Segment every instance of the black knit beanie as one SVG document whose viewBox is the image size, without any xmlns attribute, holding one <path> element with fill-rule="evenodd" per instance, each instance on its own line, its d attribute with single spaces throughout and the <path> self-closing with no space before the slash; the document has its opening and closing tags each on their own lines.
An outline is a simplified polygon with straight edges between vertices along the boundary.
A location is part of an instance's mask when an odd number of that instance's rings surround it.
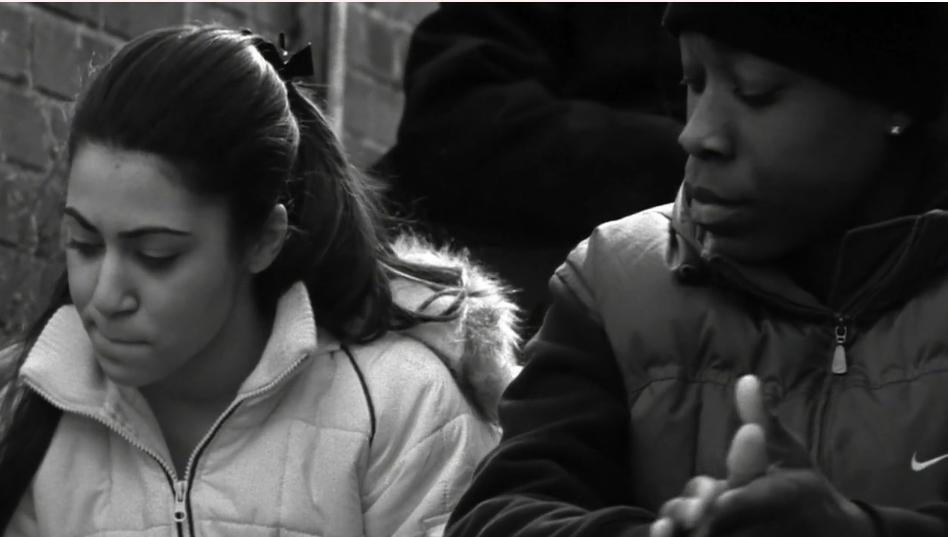
<svg viewBox="0 0 948 537">
<path fill-rule="evenodd" d="M 943 2 L 845 3 L 787 3 L 783 2 L 673 3 L 666 9 L 663 24 L 674 36 L 686 32 L 696 32 L 838 86 L 854 94 L 868 98 L 922 121 L 931 120 L 938 114 L 948 90 L 948 10 Z"/>
</svg>

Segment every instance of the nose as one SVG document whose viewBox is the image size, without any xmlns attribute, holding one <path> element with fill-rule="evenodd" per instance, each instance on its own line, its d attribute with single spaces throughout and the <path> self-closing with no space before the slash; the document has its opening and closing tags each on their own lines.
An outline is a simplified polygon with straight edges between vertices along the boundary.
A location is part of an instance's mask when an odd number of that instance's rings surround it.
<svg viewBox="0 0 948 537">
<path fill-rule="evenodd" d="M 716 97 L 711 88 L 706 88 L 704 92 L 698 95 L 689 96 L 689 113 L 687 122 L 679 137 L 678 142 L 690 155 L 703 160 L 724 159 L 731 158 L 733 151 L 733 143 L 729 129 L 729 124 L 725 108 Z"/>
<path fill-rule="evenodd" d="M 103 317 L 108 318 L 130 313 L 137 309 L 138 302 L 128 281 L 120 256 L 107 252 L 102 258 L 96 277 L 95 287 L 90 303 L 96 312 Z"/>
</svg>

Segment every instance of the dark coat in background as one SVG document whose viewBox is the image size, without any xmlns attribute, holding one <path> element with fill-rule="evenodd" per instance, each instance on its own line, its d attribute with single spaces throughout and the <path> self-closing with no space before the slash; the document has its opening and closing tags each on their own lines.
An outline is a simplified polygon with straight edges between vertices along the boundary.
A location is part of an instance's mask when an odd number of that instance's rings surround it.
<svg viewBox="0 0 948 537">
<path fill-rule="evenodd" d="M 534 309 L 552 273 L 573 246 L 589 234 L 595 226 L 673 200 L 682 175 L 685 153 L 677 144 L 685 105 L 677 40 L 666 34 L 661 25 L 664 4 L 532 3 L 478 4 L 444 4 L 415 28 L 410 47 L 404 80 L 406 101 L 396 145 L 373 170 L 390 181 L 400 210 L 430 224 L 437 237 L 451 237 L 526 293 L 521 305 Z"/>
</svg>

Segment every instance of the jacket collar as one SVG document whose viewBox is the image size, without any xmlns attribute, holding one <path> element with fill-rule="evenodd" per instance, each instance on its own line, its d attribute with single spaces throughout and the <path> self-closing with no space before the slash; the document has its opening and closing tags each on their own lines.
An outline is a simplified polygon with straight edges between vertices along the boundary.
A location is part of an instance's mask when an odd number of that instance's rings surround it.
<svg viewBox="0 0 948 537">
<path fill-rule="evenodd" d="M 720 278 L 726 284 L 739 288 L 783 309 L 811 316 L 855 316 L 877 312 L 908 298 L 948 265 L 948 211 L 939 207 L 850 230 L 833 246 L 829 256 L 836 262 L 822 272 L 829 294 L 819 298 L 793 281 L 780 266 L 748 265 L 709 253 L 704 240 L 704 231 L 689 218 L 684 192 L 680 190 L 672 209 L 672 227 L 682 244 L 672 252 L 672 266 L 685 281 L 691 276 Z"/>
<path fill-rule="evenodd" d="M 142 419 L 153 425 L 147 406 L 137 390 L 118 386 L 105 375 L 94 358 L 93 347 L 74 306 L 68 305 L 59 309 L 48 322 L 29 354 L 21 370 L 21 377 L 31 386 L 64 410 L 89 415 L 111 424 L 132 419 Z M 317 350 L 317 329 L 307 291 L 302 283 L 296 283 L 278 301 L 272 332 L 258 364 L 242 384 L 238 392 L 238 398 L 252 394 L 278 381 L 291 372 L 300 361 L 314 355 Z M 320 352 L 327 352 L 335 345 L 330 337 Z M 130 413 L 137 416 L 121 416 Z"/>
</svg>

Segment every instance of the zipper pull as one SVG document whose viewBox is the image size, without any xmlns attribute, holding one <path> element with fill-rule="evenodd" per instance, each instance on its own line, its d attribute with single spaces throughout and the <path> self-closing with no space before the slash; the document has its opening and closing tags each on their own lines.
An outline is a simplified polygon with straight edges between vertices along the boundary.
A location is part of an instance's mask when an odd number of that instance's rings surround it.
<svg viewBox="0 0 948 537">
<path fill-rule="evenodd" d="M 173 517 L 175 522 L 180 523 L 184 522 L 187 518 L 186 504 L 187 482 L 183 480 L 175 483 L 175 504 Z"/>
<path fill-rule="evenodd" d="M 838 319 L 835 333 L 837 345 L 834 352 L 831 370 L 834 374 L 841 375 L 847 373 L 847 360 L 845 348 L 848 335 L 848 328 L 844 323 L 843 319 Z"/>
</svg>

